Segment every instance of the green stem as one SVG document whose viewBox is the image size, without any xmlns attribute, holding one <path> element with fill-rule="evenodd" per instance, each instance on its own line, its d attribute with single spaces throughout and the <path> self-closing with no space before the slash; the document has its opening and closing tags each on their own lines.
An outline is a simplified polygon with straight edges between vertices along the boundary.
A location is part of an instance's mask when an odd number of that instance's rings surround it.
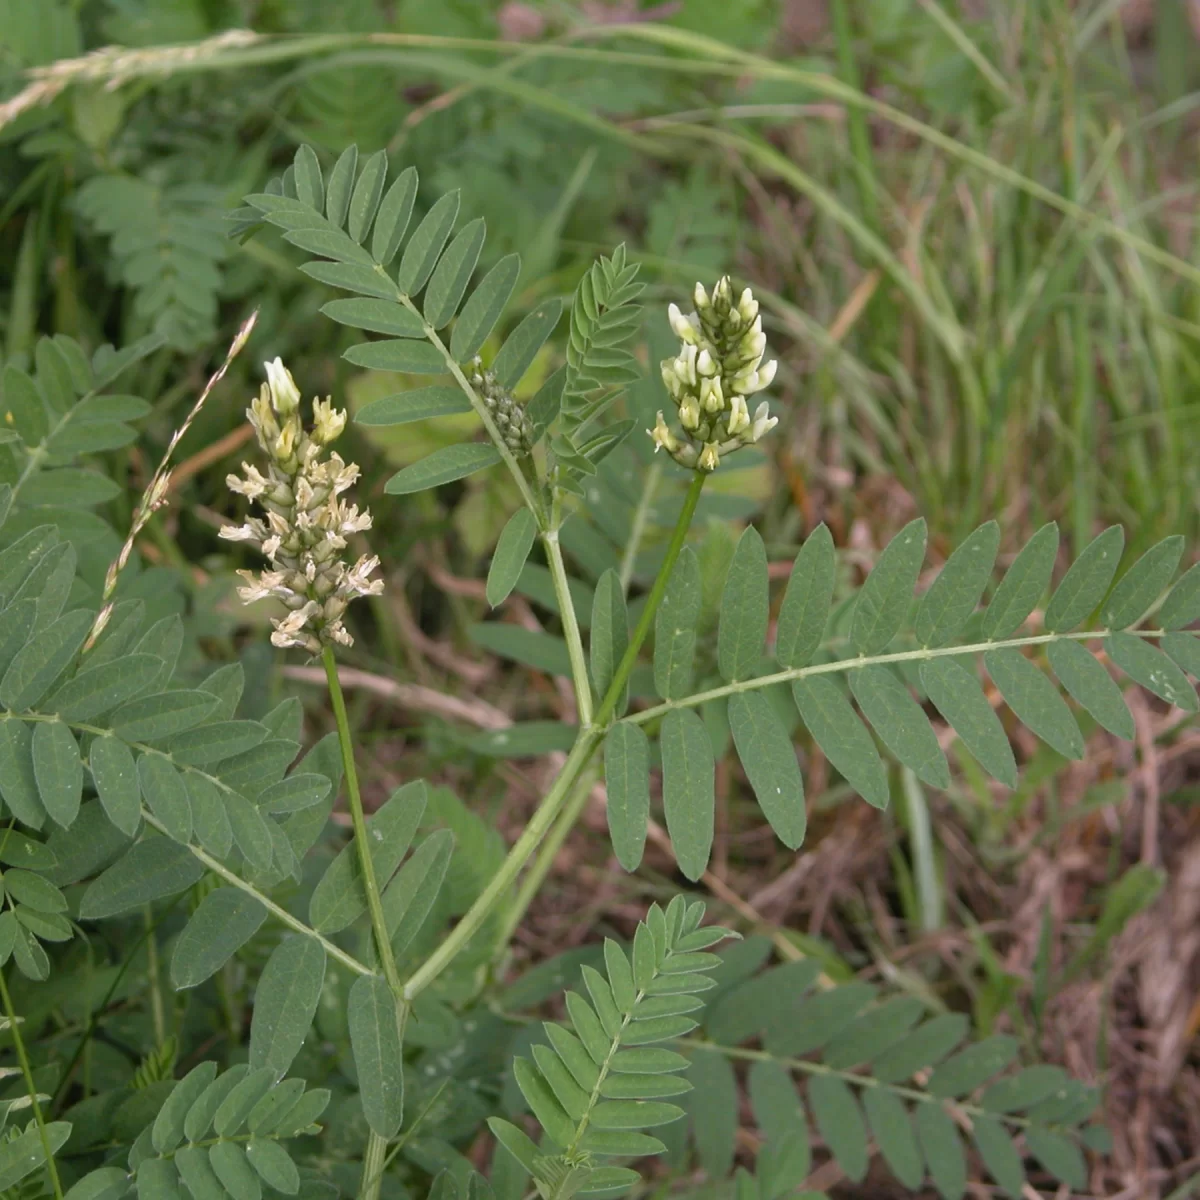
<svg viewBox="0 0 1200 1200">
<path fill-rule="evenodd" d="M 693 476 L 665 556 L 625 652 L 595 718 L 596 725 L 602 729 L 610 721 L 635 665 L 641 647 L 647 637 L 666 589 L 669 579 L 683 546 L 707 476 L 706 472 L 696 472 Z"/>
<path fill-rule="evenodd" d="M 30 1063 L 19 1027 L 18 1019 L 12 1002 L 3 971 L 0 971 L 0 993 L 21 1068 L 28 1090 L 56 1200 L 63 1200 L 63 1192 L 44 1119 L 38 1099 L 37 1089 Z"/>
<path fill-rule="evenodd" d="M 431 984 L 452 961 L 483 924 L 536 850 L 570 796 L 571 787 L 591 757 L 599 741 L 597 731 L 591 729 L 581 731 L 559 775 L 497 872 L 470 908 L 433 954 L 409 979 L 404 990 L 405 999 L 410 1001 Z"/>
<path fill-rule="evenodd" d="M 159 984 L 159 975 L 157 941 L 154 932 L 154 923 L 150 905 L 144 905 L 143 910 L 144 926 L 148 933 L 147 946 L 147 971 L 152 1017 L 157 1046 L 161 1047 L 166 1039 L 165 1016 Z"/>
<path fill-rule="evenodd" d="M 397 1022 L 402 1036 L 407 1017 L 408 1008 L 391 945 L 373 861 L 354 758 L 352 735 L 332 649 L 326 645 L 322 654 L 337 730 L 351 813 L 356 850 L 378 956 L 384 976 L 395 999 Z M 382 1186 L 383 1166 L 387 1156 L 388 1140 L 371 1130 L 364 1155 L 360 1200 L 377 1200 Z M 398 1062 L 393 1069 L 403 1069 Z"/>
<path fill-rule="evenodd" d="M 569 589 L 568 579 L 559 541 L 559 532 L 557 524 L 541 534 L 559 607 L 572 673 L 579 725 L 586 730 L 592 724 L 592 699 L 591 684 L 579 626 Z"/>
</svg>

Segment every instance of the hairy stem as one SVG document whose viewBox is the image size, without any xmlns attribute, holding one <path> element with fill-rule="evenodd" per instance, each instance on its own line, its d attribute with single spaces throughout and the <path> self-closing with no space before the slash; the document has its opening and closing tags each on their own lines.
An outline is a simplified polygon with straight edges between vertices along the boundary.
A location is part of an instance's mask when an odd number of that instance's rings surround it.
<svg viewBox="0 0 1200 1200">
<path fill-rule="evenodd" d="M 384 976 L 395 999 L 397 1022 L 402 1034 L 407 1019 L 407 1005 L 392 949 L 373 861 L 354 758 L 353 743 L 333 650 L 327 645 L 322 653 L 337 730 L 351 813 L 356 850 L 378 956 Z M 364 1156 L 361 1195 L 362 1200 L 377 1200 L 382 1186 L 382 1167 L 387 1155 L 388 1140 L 371 1130 Z M 395 1064 L 396 1071 L 402 1069 L 400 1064 Z"/>
<path fill-rule="evenodd" d="M 18 1058 L 28 1091 L 40 1137 L 48 1171 L 56 1200 L 63 1200 L 64 1195 L 50 1143 L 45 1122 L 38 1099 L 37 1089 L 30 1062 L 20 1030 L 18 1018 L 12 1002 L 3 971 L 0 971 L 0 994 Z"/>
</svg>

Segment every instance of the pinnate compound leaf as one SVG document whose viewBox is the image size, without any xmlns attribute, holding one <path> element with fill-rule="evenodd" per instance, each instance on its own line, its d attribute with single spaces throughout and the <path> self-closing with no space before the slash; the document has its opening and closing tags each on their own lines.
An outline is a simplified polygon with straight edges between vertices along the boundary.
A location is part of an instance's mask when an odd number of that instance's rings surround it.
<svg viewBox="0 0 1200 1200">
<path fill-rule="evenodd" d="M 1108 640 L 1109 654 L 1114 664 L 1153 694 L 1187 712 L 1196 712 L 1200 707 L 1195 689 L 1172 659 L 1142 638 L 1130 633 L 1114 633 Z"/>
<path fill-rule="evenodd" d="M 74 821 L 79 811 L 82 800 L 83 771 L 78 744 L 69 727 L 60 720 L 36 723 L 32 737 L 32 762 L 41 802 L 48 815 L 61 827 L 68 828 Z"/>
<path fill-rule="evenodd" d="M 870 1130 L 880 1152 L 891 1171 L 905 1188 L 914 1190 L 920 1187 L 924 1177 L 924 1163 L 909 1112 L 892 1091 L 882 1087 L 864 1089 L 863 1104 Z"/>
<path fill-rule="evenodd" d="M 379 887 L 384 888 L 410 846 L 426 807 L 428 789 L 422 780 L 400 787 L 367 821 L 367 833 L 371 843 L 372 861 Z M 345 928 L 367 910 L 367 895 L 360 878 L 357 848 L 352 840 L 341 850 L 314 889 L 309 908 L 310 923 L 320 933 L 333 933 Z"/>
<path fill-rule="evenodd" d="M 325 975 L 326 956 L 323 946 L 313 938 L 300 934 L 292 934 L 285 937 L 272 953 L 257 985 L 250 1033 L 249 1064 L 254 1069 L 269 1067 L 278 1079 L 284 1075 L 299 1052 L 313 1020 Z"/>
<path fill-rule="evenodd" d="M 1113 525 L 1106 529 L 1084 548 L 1057 588 L 1046 610 L 1044 624 L 1048 632 L 1067 632 L 1083 622 L 1099 605 L 1104 598 L 1119 565 L 1125 537 L 1123 527 Z"/>
<path fill-rule="evenodd" d="M 699 620 L 702 594 L 699 560 L 691 547 L 685 545 L 672 571 L 655 622 L 654 673 L 656 690 L 663 699 L 682 699 L 691 692 L 697 624 Z"/>
<path fill-rule="evenodd" d="M 499 260 L 484 277 L 464 304 L 452 333 L 450 345 L 451 352 L 457 363 L 467 362 L 477 354 L 501 317 L 519 277 L 521 264 L 519 255 L 511 254 Z"/>
<path fill-rule="evenodd" d="M 896 758 L 930 786 L 943 789 L 949 787 L 950 779 L 948 765 L 929 720 L 904 683 L 887 666 L 873 665 L 849 672 L 849 683 L 855 699 L 880 738 Z"/>
<path fill-rule="evenodd" d="M 818 1129 L 834 1159 L 851 1180 L 860 1183 L 865 1176 L 868 1163 L 868 1140 L 867 1131 L 859 1105 L 848 1085 L 837 1076 L 816 1075 L 808 1079 L 807 1090 L 810 1107 Z"/>
<path fill-rule="evenodd" d="M 512 389 L 518 385 L 544 343 L 553 331 L 561 315 L 562 305 L 561 300 L 555 298 L 543 302 L 526 316 L 508 336 L 492 364 L 492 371 L 503 388 Z"/>
<path fill-rule="evenodd" d="M 1025 1181 L 1025 1173 L 1022 1159 L 1009 1134 L 997 1120 L 984 1114 L 972 1118 L 972 1132 L 975 1143 L 985 1167 L 1000 1188 L 1013 1200 L 1021 1200 Z"/>
<path fill-rule="evenodd" d="M 693 711 L 674 708 L 663 720 L 660 736 L 663 771 L 663 795 L 664 813 L 674 852 L 681 871 L 690 880 L 698 880 L 706 870 L 714 833 L 715 794 L 714 789 L 714 763 L 710 739 L 703 723 Z"/>
<path fill-rule="evenodd" d="M 919 1140 L 931 1178 L 940 1196 L 945 1200 L 959 1200 L 965 1194 L 967 1181 L 966 1161 L 963 1146 L 954 1122 L 941 1105 L 934 1103 L 918 1103 L 915 1109 L 915 1123 Z"/>
<path fill-rule="evenodd" d="M 177 989 L 194 987 L 211 977 L 258 931 L 266 917 L 266 910 L 258 900 L 237 888 L 221 886 L 205 897 L 175 943 L 170 970 L 172 981 Z"/>
<path fill-rule="evenodd" d="M 1106 670 L 1091 653 L 1076 641 L 1065 639 L 1048 644 L 1047 651 L 1049 664 L 1070 696 L 1078 703 L 1106 730 L 1127 740 L 1132 740 L 1135 735 L 1134 721 L 1118 686 Z"/>
<path fill-rule="evenodd" d="M 766 551 L 761 536 L 753 526 L 748 526 L 740 537 L 727 573 L 721 600 L 718 633 L 718 666 L 723 679 L 730 682 L 749 678 L 763 654 L 768 621 L 768 579 Z"/>
<path fill-rule="evenodd" d="M 820 644 L 829 615 L 836 577 L 836 557 L 831 533 L 825 524 L 820 524 L 805 541 L 795 559 L 778 618 L 775 653 L 780 665 L 787 668 L 801 668 L 808 665 Z"/>
<path fill-rule="evenodd" d="M 460 207 L 460 193 L 456 190 L 439 198 L 418 225 L 404 250 L 397 276 L 397 285 L 402 293 L 411 296 L 419 292 L 431 275 L 450 235 Z"/>
<path fill-rule="evenodd" d="M 973 614 L 992 572 L 999 546 L 1000 531 L 996 521 L 990 521 L 975 530 L 951 555 L 922 600 L 916 616 L 914 630 L 918 644 L 926 647 L 946 645 L 956 637 Z"/>
<path fill-rule="evenodd" d="M 837 684 L 825 677 L 820 675 L 793 681 L 793 696 L 803 722 L 822 751 L 851 787 L 874 807 L 885 808 L 890 800 L 886 772 L 874 742 Z"/>
<path fill-rule="evenodd" d="M 486 598 L 493 609 L 505 600 L 515 587 L 531 551 L 537 532 L 537 522 L 530 510 L 523 507 L 516 511 L 506 524 L 500 536 L 488 573 L 486 588 Z"/>
<path fill-rule="evenodd" d="M 1124 629 L 1137 623 L 1151 605 L 1165 590 L 1174 576 L 1183 553 L 1184 541 L 1183 536 L 1175 535 L 1161 540 L 1142 555 L 1116 585 L 1102 610 L 1101 620 L 1108 628 L 1116 630 Z"/>
<path fill-rule="evenodd" d="M 501 461 L 500 453 L 494 446 L 484 443 L 461 443 L 442 448 L 398 472 L 389 479 L 384 489 L 389 495 L 409 494 L 456 481 L 491 466 Z"/>
<path fill-rule="evenodd" d="M 797 849 L 804 840 L 807 818 L 802 777 L 791 740 L 767 698 L 759 692 L 734 693 L 728 705 L 729 722 L 737 752 L 760 807 L 777 836 L 789 849 Z"/>
<path fill-rule="evenodd" d="M 899 630 L 909 611 L 915 586 L 924 558 L 926 542 L 926 525 L 923 518 L 917 518 L 899 531 L 884 550 L 858 593 L 851 628 L 851 640 L 856 650 L 863 655 L 877 654 L 883 651 Z"/>
<path fill-rule="evenodd" d="M 1067 758 L 1082 759 L 1084 752 L 1084 742 L 1077 723 L 1065 701 L 1044 673 L 1016 648 L 999 648 L 985 653 L 985 666 L 1004 699 L 1018 719 L 1055 750 Z"/>
<path fill-rule="evenodd" d="M 1195 564 L 1176 583 L 1166 598 L 1158 614 L 1161 627 L 1167 630 L 1178 630 L 1200 619 L 1200 564 Z"/>
<path fill-rule="evenodd" d="M 192 886 L 204 874 L 204 868 L 186 848 L 164 836 L 150 836 L 137 843 L 90 884 L 80 900 L 80 919 L 90 920 L 119 915 L 161 898 L 179 893 Z"/>
<path fill-rule="evenodd" d="M 1052 522 L 1040 528 L 1029 540 L 1010 565 L 986 610 L 981 625 L 982 636 L 990 641 L 1010 637 L 1029 616 L 1049 585 L 1059 544 L 1059 531 L 1056 523 Z"/>
<path fill-rule="evenodd" d="M 617 723 L 607 734 L 604 745 L 604 765 L 607 801 L 606 808 L 610 837 L 615 855 L 623 868 L 631 873 L 640 865 L 646 837 L 650 808 L 649 771 L 649 741 L 640 726 L 626 723 Z"/>
</svg>

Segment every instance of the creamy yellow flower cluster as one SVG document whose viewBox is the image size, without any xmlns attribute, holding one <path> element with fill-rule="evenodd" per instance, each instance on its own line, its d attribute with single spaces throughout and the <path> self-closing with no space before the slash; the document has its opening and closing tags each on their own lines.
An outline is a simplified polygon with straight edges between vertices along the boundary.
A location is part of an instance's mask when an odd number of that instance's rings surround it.
<svg viewBox="0 0 1200 1200">
<path fill-rule="evenodd" d="M 351 645 L 353 640 L 342 621 L 351 600 L 383 591 L 383 582 L 369 579 L 380 563 L 376 556 L 363 556 L 350 566 L 343 556 L 349 536 L 372 528 L 371 514 L 340 498 L 357 480 L 360 468 L 325 450 L 345 429 L 346 412 L 335 409 L 329 399 L 313 401 L 313 428 L 306 432 L 299 413 L 300 392 L 279 358 L 265 365 L 268 379 L 246 413 L 267 458 L 266 472 L 243 462 L 243 476 L 228 475 L 227 486 L 262 507 L 265 518 L 251 518 L 239 526 L 226 526 L 219 532 L 224 539 L 254 543 L 268 559 L 270 568 L 259 573 L 240 571 L 247 584 L 238 593 L 246 604 L 271 596 L 281 601 L 290 611 L 286 617 L 273 620 L 272 644 L 281 647 L 297 646 L 317 655 L 325 644 Z"/>
<path fill-rule="evenodd" d="M 777 362 L 762 362 L 767 345 L 757 302 L 747 287 L 735 304 L 728 276 L 720 278 L 710 297 L 701 283 L 694 285 L 695 312 L 685 316 L 675 304 L 669 305 L 669 321 L 681 343 L 678 355 L 661 362 L 662 378 L 677 409 L 684 437 L 674 434 L 659 411 L 655 428 L 649 431 L 657 449 L 663 449 L 684 466 L 706 471 L 716 470 L 722 455 L 755 442 L 777 424 L 778 418 L 768 415 L 768 403 L 762 400 L 751 417 L 746 397 L 765 389 L 775 377 Z"/>
</svg>

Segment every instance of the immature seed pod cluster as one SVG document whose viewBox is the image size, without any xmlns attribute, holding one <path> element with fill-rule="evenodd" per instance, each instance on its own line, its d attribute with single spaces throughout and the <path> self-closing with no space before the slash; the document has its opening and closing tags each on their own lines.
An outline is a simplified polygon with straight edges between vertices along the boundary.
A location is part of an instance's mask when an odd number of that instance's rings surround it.
<svg viewBox="0 0 1200 1200">
<path fill-rule="evenodd" d="M 675 304 L 668 306 L 669 321 L 681 344 L 678 354 L 661 362 L 662 378 L 677 411 L 684 436 L 676 436 L 659 411 L 655 428 L 649 431 L 657 449 L 664 449 L 682 465 L 705 471 L 715 471 L 723 455 L 757 441 L 779 421 L 768 413 L 768 403 L 762 400 L 751 417 L 746 397 L 766 389 L 775 377 L 777 362 L 762 363 L 767 345 L 758 304 L 748 287 L 736 301 L 727 275 L 719 280 L 710 295 L 699 281 L 694 290 L 695 311 L 685 316 Z"/>
<path fill-rule="evenodd" d="M 510 391 L 502 386 L 492 372 L 483 368 L 481 359 L 477 356 L 468 366 L 470 383 L 482 399 L 506 444 L 513 454 L 519 457 L 527 455 L 531 452 L 533 437 L 532 425 L 524 408 L 515 398 Z"/>
<path fill-rule="evenodd" d="M 243 476 L 228 475 L 227 486 L 262 507 L 265 515 L 219 531 L 224 539 L 254 543 L 266 557 L 270 567 L 262 572 L 240 571 L 247 584 L 238 591 L 245 604 L 271 596 L 281 601 L 291 612 L 273 621 L 272 644 L 281 647 L 297 646 L 317 655 L 326 644 L 352 645 L 353 640 L 342 621 L 351 600 L 383 591 L 383 581 L 369 579 L 380 563 L 378 557 L 364 555 L 351 565 L 343 555 L 350 536 L 371 529 L 372 515 L 341 498 L 358 478 L 359 468 L 326 449 L 346 427 L 346 412 L 334 408 L 330 400 L 313 399 L 313 427 L 306 432 L 299 412 L 300 392 L 279 358 L 265 365 L 268 379 L 246 413 L 267 460 L 265 471 L 243 462 Z"/>
</svg>

